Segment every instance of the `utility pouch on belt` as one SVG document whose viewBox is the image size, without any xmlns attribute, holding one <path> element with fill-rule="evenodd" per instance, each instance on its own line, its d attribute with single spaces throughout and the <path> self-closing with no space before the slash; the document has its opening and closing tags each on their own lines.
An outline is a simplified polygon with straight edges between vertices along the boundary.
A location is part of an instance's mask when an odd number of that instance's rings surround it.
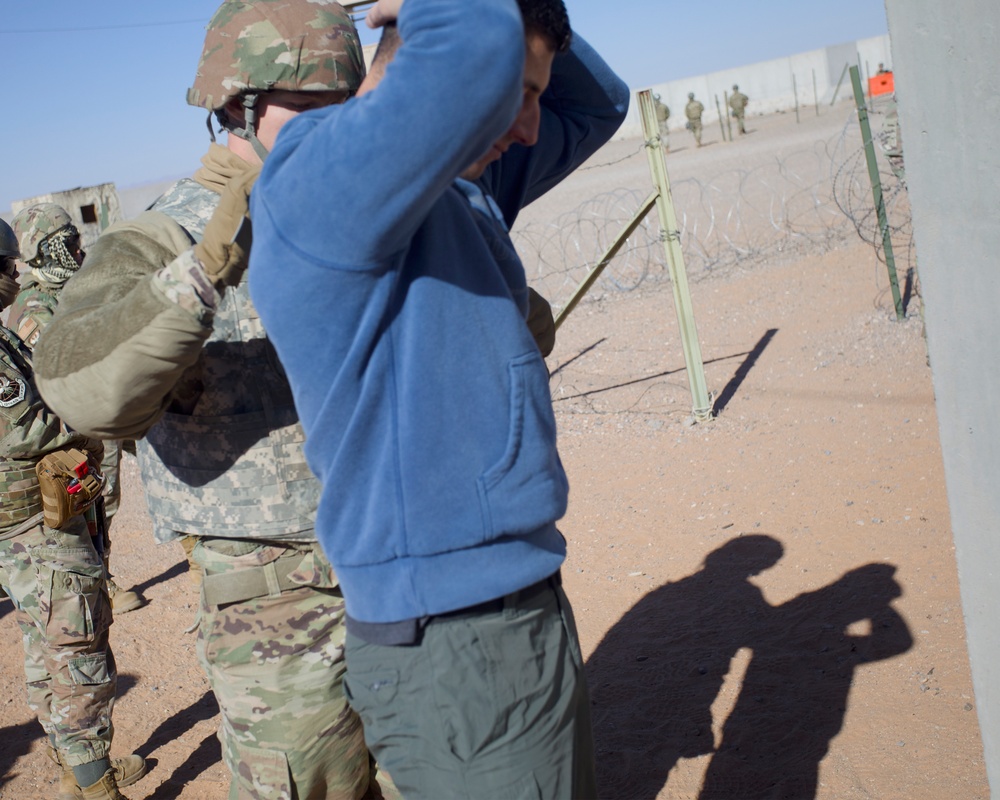
<svg viewBox="0 0 1000 800">
<path fill-rule="evenodd" d="M 60 530 L 72 518 L 84 512 L 101 496 L 105 480 L 90 461 L 88 454 L 80 449 L 70 449 L 47 454 L 37 463 L 36 469 L 42 500 L 44 525 Z"/>
</svg>

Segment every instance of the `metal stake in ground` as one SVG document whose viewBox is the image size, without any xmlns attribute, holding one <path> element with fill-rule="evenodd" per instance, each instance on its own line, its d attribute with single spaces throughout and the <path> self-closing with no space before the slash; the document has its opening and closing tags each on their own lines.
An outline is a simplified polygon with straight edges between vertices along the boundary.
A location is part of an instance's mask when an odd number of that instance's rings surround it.
<svg viewBox="0 0 1000 800">
<path fill-rule="evenodd" d="M 870 127 L 867 108 L 858 69 L 852 65 L 850 70 L 857 111 L 872 189 L 874 203 L 881 235 L 890 285 L 893 297 L 897 320 L 903 320 L 905 315 L 900 294 L 889 227 L 884 202 L 880 177 Z"/>
</svg>

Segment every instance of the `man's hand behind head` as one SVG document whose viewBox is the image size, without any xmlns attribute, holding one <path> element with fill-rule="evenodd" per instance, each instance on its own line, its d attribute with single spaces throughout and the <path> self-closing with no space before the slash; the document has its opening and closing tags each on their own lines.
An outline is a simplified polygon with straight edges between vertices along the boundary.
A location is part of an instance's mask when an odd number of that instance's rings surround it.
<svg viewBox="0 0 1000 800">
<path fill-rule="evenodd" d="M 365 20 L 369 28 L 375 29 L 384 26 L 384 25 L 397 19 L 404 0 L 380 0 L 367 12 Z"/>
</svg>

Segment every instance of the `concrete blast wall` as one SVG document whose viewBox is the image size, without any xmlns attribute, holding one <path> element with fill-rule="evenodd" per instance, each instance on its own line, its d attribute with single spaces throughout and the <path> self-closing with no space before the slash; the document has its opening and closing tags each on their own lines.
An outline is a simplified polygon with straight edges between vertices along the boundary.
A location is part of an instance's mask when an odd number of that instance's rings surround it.
<svg viewBox="0 0 1000 800">
<path fill-rule="evenodd" d="M 995 0 L 886 0 L 887 15 L 895 62 L 894 75 L 936 402 L 972 674 L 992 798 L 1000 797 L 1000 638 L 997 618 L 1000 605 L 1000 419 L 997 407 L 1000 390 L 1000 272 L 997 262 L 1000 246 L 1000 152 L 993 138 L 1000 125 L 1000 59 L 996 48 L 1000 30 L 1000 4 Z"/>
<path fill-rule="evenodd" d="M 651 87 L 669 107 L 671 128 L 683 129 L 686 120 L 684 113 L 688 93 L 692 91 L 705 107 L 702 124 L 718 123 L 715 101 L 717 95 L 724 115 L 724 92 L 731 92 L 734 83 L 749 97 L 748 116 L 794 110 L 796 92 L 800 109 L 807 108 L 812 113 L 818 98 L 821 108 L 830 103 L 845 65 L 861 65 L 862 76 L 875 74 L 880 62 L 889 70 L 892 66 L 888 36 L 875 37 L 698 76 L 660 83 Z M 620 138 L 642 136 L 637 105 L 633 102 L 626 120 L 618 134 Z M 836 98 L 842 100 L 852 97 L 849 76 L 845 77 Z M 815 73 L 816 91 L 812 84 Z"/>
</svg>

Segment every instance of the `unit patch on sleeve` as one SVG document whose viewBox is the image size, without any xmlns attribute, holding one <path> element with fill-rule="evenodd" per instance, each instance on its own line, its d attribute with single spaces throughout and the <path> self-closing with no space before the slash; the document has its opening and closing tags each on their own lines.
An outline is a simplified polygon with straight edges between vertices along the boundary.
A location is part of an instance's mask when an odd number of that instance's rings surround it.
<svg viewBox="0 0 1000 800">
<path fill-rule="evenodd" d="M 7 408 L 13 407 L 25 399 L 26 389 L 23 379 L 0 375 L 0 407 Z"/>
</svg>

